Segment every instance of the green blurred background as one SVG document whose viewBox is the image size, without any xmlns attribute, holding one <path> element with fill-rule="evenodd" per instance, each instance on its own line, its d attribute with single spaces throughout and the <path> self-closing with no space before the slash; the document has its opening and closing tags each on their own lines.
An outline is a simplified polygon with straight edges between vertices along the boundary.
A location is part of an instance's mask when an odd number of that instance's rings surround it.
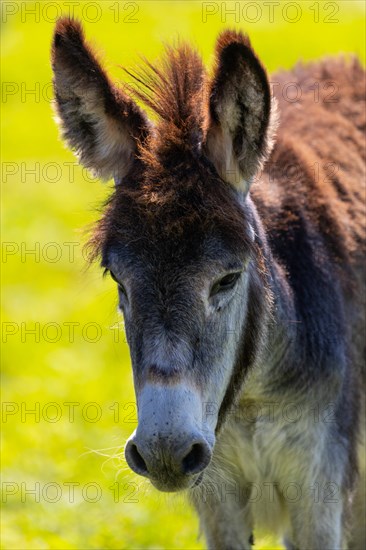
<svg viewBox="0 0 366 550">
<path fill-rule="evenodd" d="M 124 442 L 135 427 L 136 418 L 129 355 L 120 318 L 116 312 L 116 294 L 112 280 L 103 279 L 98 265 L 87 269 L 82 249 L 88 227 L 98 218 L 97 209 L 108 195 L 111 185 L 103 185 L 76 165 L 74 156 L 61 145 L 51 109 L 51 73 L 49 59 L 50 42 L 56 16 L 72 12 L 84 22 L 87 36 L 100 47 L 111 74 L 117 79 L 123 78 L 118 64 L 134 65 L 140 53 L 154 59 L 162 49 L 162 42 L 176 39 L 178 35 L 195 42 L 207 63 L 211 62 L 214 42 L 218 31 L 226 26 L 242 28 L 250 34 L 253 45 L 270 72 L 281 67 L 289 68 L 299 59 L 307 60 L 341 52 L 353 52 L 364 58 L 365 31 L 364 20 L 364 2 L 341 2 L 156 2 L 152 1 L 134 2 L 2 2 L 2 107 L 1 128 L 2 180 L 2 344 L 2 436 L 2 548 L 12 549 L 71 548 L 203 548 L 203 541 L 197 539 L 198 522 L 182 496 L 166 496 L 158 493 L 127 469 L 122 454 Z M 257 541 L 257 548 L 276 548 L 275 541 Z"/>
</svg>

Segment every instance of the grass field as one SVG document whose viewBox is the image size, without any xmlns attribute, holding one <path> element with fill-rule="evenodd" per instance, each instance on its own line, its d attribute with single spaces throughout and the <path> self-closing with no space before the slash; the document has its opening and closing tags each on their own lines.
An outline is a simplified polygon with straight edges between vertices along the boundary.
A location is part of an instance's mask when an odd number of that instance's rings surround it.
<svg viewBox="0 0 366 550">
<path fill-rule="evenodd" d="M 49 52 L 55 16 L 73 8 L 76 16 L 84 20 L 87 35 L 102 48 L 112 75 L 118 80 L 122 74 L 118 64 L 132 65 L 141 53 L 153 58 L 161 52 L 161 42 L 181 37 L 193 40 L 209 64 L 216 33 L 226 26 L 242 28 L 250 34 L 253 44 L 269 70 L 291 66 L 299 59 L 315 59 L 326 54 L 353 52 L 364 58 L 365 32 L 363 2 L 296 2 L 282 2 L 273 12 L 261 2 L 241 2 L 239 12 L 234 2 L 65 2 L 2 2 L 2 106 L 1 129 L 2 181 L 2 298 L 3 308 L 2 395 L 3 407 L 2 474 L 3 506 L 1 536 L 3 549 L 100 549 L 165 548 L 186 549 L 203 548 L 203 541 L 197 539 L 198 522 L 182 496 L 168 497 L 158 493 L 128 470 L 121 454 L 125 440 L 134 429 L 136 416 L 128 349 L 116 310 L 116 295 L 113 282 L 102 278 L 98 265 L 87 269 L 82 250 L 86 229 L 98 217 L 96 209 L 107 196 L 111 185 L 102 185 L 76 165 L 74 158 L 59 141 L 57 129 L 52 119 Z M 275 548 L 275 542 L 257 541 L 256 548 Z"/>
</svg>

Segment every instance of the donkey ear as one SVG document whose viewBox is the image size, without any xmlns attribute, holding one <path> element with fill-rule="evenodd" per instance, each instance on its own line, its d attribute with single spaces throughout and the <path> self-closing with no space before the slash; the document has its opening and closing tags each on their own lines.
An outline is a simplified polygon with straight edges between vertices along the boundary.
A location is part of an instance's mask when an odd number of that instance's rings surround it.
<svg viewBox="0 0 366 550">
<path fill-rule="evenodd" d="M 133 161 L 139 141 L 143 141 L 148 133 L 148 122 L 144 114 L 132 100 L 120 90 L 113 86 L 90 47 L 85 41 L 81 25 L 77 21 L 67 18 L 62 18 L 57 22 L 52 47 L 52 65 L 54 76 L 55 107 L 63 137 L 71 148 L 75 151 L 80 161 L 84 166 L 93 170 L 104 180 L 114 177 L 117 182 L 126 175 Z"/>
<path fill-rule="evenodd" d="M 215 166 L 221 177 L 246 194 L 252 180 L 271 151 L 275 128 L 275 104 L 271 97 L 270 88 L 266 73 L 251 47 L 248 37 L 236 31 L 226 31 L 219 36 L 216 47 L 216 66 L 210 86 L 209 105 L 210 119 L 205 146 L 206 153 Z"/>
</svg>

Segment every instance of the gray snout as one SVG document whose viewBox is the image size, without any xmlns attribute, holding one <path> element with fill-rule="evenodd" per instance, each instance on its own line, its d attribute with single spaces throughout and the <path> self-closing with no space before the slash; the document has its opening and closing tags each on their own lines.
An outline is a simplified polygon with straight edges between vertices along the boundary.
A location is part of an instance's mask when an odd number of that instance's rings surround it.
<svg viewBox="0 0 366 550">
<path fill-rule="evenodd" d="M 193 392 L 178 387 L 164 388 L 154 385 L 149 386 L 142 391 L 139 401 L 139 424 L 137 430 L 128 441 L 125 450 L 126 461 L 131 469 L 138 474 L 149 478 L 156 488 L 163 491 L 177 491 L 191 487 L 198 481 L 199 475 L 208 465 L 211 459 L 214 436 L 208 437 L 201 425 L 201 409 L 198 397 Z"/>
<path fill-rule="evenodd" d="M 131 469 L 138 474 L 144 476 L 149 477 L 154 484 L 161 490 L 174 491 L 189 485 L 194 482 L 193 475 L 201 473 L 206 468 L 210 461 L 211 457 L 211 451 L 207 443 L 202 436 L 189 436 L 183 444 L 177 445 L 172 442 L 172 438 L 168 436 L 155 442 L 135 437 L 128 441 L 125 451 L 126 460 Z"/>
</svg>

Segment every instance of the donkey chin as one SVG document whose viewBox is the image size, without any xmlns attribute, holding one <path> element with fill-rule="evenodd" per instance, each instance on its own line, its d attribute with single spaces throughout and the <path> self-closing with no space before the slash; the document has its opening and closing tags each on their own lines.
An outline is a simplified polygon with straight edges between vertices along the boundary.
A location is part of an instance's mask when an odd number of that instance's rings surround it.
<svg viewBox="0 0 366 550">
<path fill-rule="evenodd" d="M 154 487 L 163 492 L 175 492 L 195 487 L 200 484 L 203 478 L 204 471 L 210 463 L 215 442 L 214 428 L 211 417 L 209 423 L 202 423 L 202 403 L 197 392 L 183 384 L 167 385 L 147 383 L 138 395 L 138 402 L 139 420 L 138 427 L 126 443 L 125 454 L 127 463 L 134 472 L 145 477 L 149 478 Z"/>
</svg>

